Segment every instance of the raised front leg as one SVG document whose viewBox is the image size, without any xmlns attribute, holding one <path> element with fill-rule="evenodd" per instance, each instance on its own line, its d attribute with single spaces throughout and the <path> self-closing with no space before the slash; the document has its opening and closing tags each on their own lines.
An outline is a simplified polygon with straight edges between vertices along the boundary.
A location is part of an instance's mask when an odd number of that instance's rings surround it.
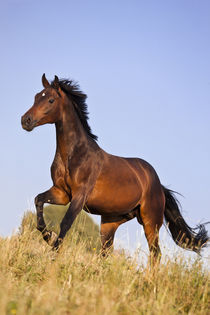
<svg viewBox="0 0 210 315">
<path fill-rule="evenodd" d="M 68 231 L 72 225 L 76 217 L 82 209 L 85 203 L 86 199 L 86 198 L 84 193 L 79 193 L 72 197 L 71 203 L 61 223 L 60 228 L 60 232 L 58 237 L 53 247 L 56 250 L 58 250 L 60 244 L 62 243 L 63 239 Z"/>
<path fill-rule="evenodd" d="M 52 240 L 56 237 L 54 236 L 52 231 L 47 231 L 46 226 L 43 215 L 43 207 L 44 203 L 47 203 L 59 205 L 66 205 L 69 201 L 69 196 L 62 190 L 54 186 L 52 188 L 47 191 L 36 196 L 35 201 L 36 210 L 37 214 L 37 228 L 42 234 L 45 241 L 51 245 L 52 245 Z"/>
</svg>

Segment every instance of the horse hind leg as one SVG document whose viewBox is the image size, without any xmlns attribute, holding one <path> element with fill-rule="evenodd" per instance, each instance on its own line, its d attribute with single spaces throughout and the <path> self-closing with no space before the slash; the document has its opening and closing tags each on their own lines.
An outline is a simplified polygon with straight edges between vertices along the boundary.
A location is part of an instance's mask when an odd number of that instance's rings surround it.
<svg viewBox="0 0 210 315">
<path fill-rule="evenodd" d="M 150 263 L 153 264 L 159 261 L 161 256 L 161 251 L 159 245 L 159 230 L 163 223 L 164 207 L 164 200 L 163 198 L 159 198 L 155 200 L 148 198 L 148 199 L 143 201 L 141 205 L 140 212 L 140 216 L 143 223 L 144 230 L 145 234 L 148 244 L 150 252 Z"/>
<path fill-rule="evenodd" d="M 101 216 L 101 231 L 100 229 L 102 248 L 102 253 L 101 251 L 102 256 L 106 257 L 110 251 L 113 247 L 113 245 L 115 233 L 118 227 L 122 224 L 132 219 L 136 216 L 136 212 L 132 212 L 125 215 L 120 216 L 116 217 L 111 217 Z"/>
</svg>

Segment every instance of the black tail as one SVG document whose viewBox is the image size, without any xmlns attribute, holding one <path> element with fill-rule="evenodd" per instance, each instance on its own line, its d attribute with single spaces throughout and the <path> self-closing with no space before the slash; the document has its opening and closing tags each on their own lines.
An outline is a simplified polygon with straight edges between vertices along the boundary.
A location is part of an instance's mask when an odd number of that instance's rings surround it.
<svg viewBox="0 0 210 315">
<path fill-rule="evenodd" d="M 166 222 L 171 233 L 172 237 L 176 244 L 183 248 L 192 250 L 198 253 L 202 248 L 206 246 L 209 239 L 204 224 L 200 224 L 195 228 L 190 228 L 185 221 L 180 212 L 179 203 L 174 196 L 174 192 L 162 186 L 165 194 L 166 201 L 165 210 L 165 214 L 164 212 Z M 198 232 L 195 231 L 198 230 Z"/>
</svg>

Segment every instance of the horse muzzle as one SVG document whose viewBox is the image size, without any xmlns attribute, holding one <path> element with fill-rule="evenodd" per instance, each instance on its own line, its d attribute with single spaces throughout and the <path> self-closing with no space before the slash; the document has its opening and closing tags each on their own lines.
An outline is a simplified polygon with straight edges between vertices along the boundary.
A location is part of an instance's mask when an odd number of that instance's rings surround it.
<svg viewBox="0 0 210 315">
<path fill-rule="evenodd" d="M 32 131 L 35 126 L 37 121 L 35 120 L 33 120 L 32 116 L 29 114 L 25 115 L 24 114 L 21 118 L 21 124 L 23 129 L 27 131 Z"/>
</svg>

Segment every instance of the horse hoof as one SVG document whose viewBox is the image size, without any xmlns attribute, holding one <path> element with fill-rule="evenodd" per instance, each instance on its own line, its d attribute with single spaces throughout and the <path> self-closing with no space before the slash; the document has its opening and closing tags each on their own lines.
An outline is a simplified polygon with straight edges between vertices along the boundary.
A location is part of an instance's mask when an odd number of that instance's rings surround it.
<svg viewBox="0 0 210 315">
<path fill-rule="evenodd" d="M 51 234 L 49 240 L 47 242 L 50 246 L 54 246 L 55 243 L 58 237 L 58 236 L 55 232 L 51 231 Z"/>
<path fill-rule="evenodd" d="M 43 234 L 43 239 L 51 246 L 53 246 L 56 241 L 57 238 L 57 234 L 55 232 L 51 231 L 45 231 Z"/>
<path fill-rule="evenodd" d="M 56 252 L 58 252 L 60 248 L 61 243 L 62 245 L 63 239 L 61 238 L 57 238 L 53 245 L 53 246 L 52 250 Z"/>
</svg>

